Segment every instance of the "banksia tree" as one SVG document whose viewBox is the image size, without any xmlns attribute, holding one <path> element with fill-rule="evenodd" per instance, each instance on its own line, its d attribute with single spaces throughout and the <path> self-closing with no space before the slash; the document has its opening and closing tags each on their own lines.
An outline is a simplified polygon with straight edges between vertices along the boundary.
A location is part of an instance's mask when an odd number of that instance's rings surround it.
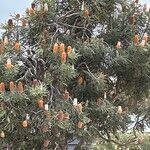
<svg viewBox="0 0 150 150">
<path fill-rule="evenodd" d="M 0 44 L 0 111 L 0 131 L 1 135 L 0 146 L 3 149 L 34 149 L 38 150 L 45 149 L 52 149 L 65 150 L 72 140 L 77 139 L 78 143 L 75 149 L 79 149 L 83 148 L 88 149 L 85 145 L 90 144 L 98 138 L 99 143 L 111 142 L 116 144 L 120 147 L 126 148 L 135 142 L 140 145 L 137 132 L 143 132 L 146 126 L 150 126 L 150 119 L 149 115 L 150 111 L 149 97 L 150 89 L 150 48 L 149 43 L 150 19 L 150 15 L 145 6 L 141 6 L 137 1 L 100 1 L 96 1 L 56 0 L 51 1 L 47 0 L 35 0 L 28 9 L 24 17 L 18 14 L 11 18 L 3 27 L 6 31 L 2 36 Z M 129 130 L 135 134 L 123 142 L 119 136 Z M 132 129 L 129 128 L 133 123 L 133 116 L 135 116 L 135 121 Z"/>
</svg>

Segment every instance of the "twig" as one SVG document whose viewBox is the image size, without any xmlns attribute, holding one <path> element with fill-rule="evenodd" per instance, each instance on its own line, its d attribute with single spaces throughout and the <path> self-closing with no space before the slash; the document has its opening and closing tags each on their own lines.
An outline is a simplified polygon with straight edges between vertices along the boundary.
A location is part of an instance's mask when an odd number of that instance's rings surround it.
<svg viewBox="0 0 150 150">
<path fill-rule="evenodd" d="M 54 149 L 54 150 L 58 150 L 56 149 L 59 148 L 59 144 L 55 142 L 55 146 L 56 145 Z"/>
</svg>

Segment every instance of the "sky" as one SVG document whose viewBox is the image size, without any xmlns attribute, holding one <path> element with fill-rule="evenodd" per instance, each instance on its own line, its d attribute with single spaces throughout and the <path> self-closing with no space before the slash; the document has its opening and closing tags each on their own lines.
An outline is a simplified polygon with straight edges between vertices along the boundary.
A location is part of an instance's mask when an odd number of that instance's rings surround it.
<svg viewBox="0 0 150 150">
<path fill-rule="evenodd" d="M 30 3 L 31 4 L 33 0 L 0 0 L 0 23 L 5 22 L 10 18 L 10 14 L 18 13 L 23 14 L 25 13 L 26 8 L 30 7 Z M 150 0 L 139 0 L 141 4 L 142 2 L 143 4 L 146 3 L 150 6 Z"/>
<path fill-rule="evenodd" d="M 150 7 L 150 0 L 139 0 L 143 3 L 145 3 L 149 5 Z"/>
<path fill-rule="evenodd" d="M 30 7 L 30 5 L 32 1 L 33 0 L 0 0 L 0 23 L 7 21 L 10 17 L 11 19 L 10 14 L 18 13 L 23 14 L 24 14 L 24 13 L 26 9 L 26 8 Z"/>
</svg>

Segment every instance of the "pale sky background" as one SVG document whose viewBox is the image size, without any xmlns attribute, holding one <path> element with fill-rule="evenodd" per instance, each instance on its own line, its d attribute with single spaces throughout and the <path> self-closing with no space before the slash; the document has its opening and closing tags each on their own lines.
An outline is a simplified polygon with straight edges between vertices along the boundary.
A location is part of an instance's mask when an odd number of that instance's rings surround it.
<svg viewBox="0 0 150 150">
<path fill-rule="evenodd" d="M 33 0 L 0 0 L 0 23 L 4 22 L 8 19 L 11 18 L 10 15 L 11 14 L 17 13 L 24 14 L 26 10 L 26 8 L 30 7 L 30 5 L 32 1 Z"/>
</svg>

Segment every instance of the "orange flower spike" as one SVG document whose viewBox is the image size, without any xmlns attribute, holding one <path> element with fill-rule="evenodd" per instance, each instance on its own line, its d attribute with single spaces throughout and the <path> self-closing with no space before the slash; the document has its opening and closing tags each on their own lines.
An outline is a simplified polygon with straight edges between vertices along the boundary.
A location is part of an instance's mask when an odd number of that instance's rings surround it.
<svg viewBox="0 0 150 150">
<path fill-rule="evenodd" d="M 83 13 L 84 17 L 86 17 L 90 16 L 90 13 L 88 9 L 85 9 Z"/>
<path fill-rule="evenodd" d="M 44 108 L 44 103 L 43 99 L 42 99 L 38 100 L 37 104 L 38 102 L 38 107 L 40 108 Z"/>
<path fill-rule="evenodd" d="M 122 48 L 121 44 L 122 45 L 120 41 L 118 41 L 116 47 L 117 49 L 121 49 Z"/>
<path fill-rule="evenodd" d="M 67 59 L 67 55 L 65 51 L 63 53 L 62 51 L 61 58 L 61 62 L 64 63 L 65 63 Z"/>
<path fill-rule="evenodd" d="M 22 82 L 19 82 L 18 85 L 18 91 L 19 93 L 23 93 L 24 90 Z"/>
<path fill-rule="evenodd" d="M 17 42 L 16 40 L 14 47 L 16 50 L 19 50 L 21 45 L 18 40 Z"/>
<path fill-rule="evenodd" d="M 25 128 L 27 128 L 28 124 L 27 120 L 25 120 L 22 122 L 22 126 Z"/>
<path fill-rule="evenodd" d="M 77 80 L 77 84 L 80 85 L 82 85 L 84 82 L 84 78 L 81 76 L 79 76 Z"/>
<path fill-rule="evenodd" d="M 134 43 L 135 45 L 139 44 L 139 35 L 137 33 L 134 37 Z"/>
<path fill-rule="evenodd" d="M 4 82 L 1 82 L 0 85 L 0 92 L 5 92 L 5 86 Z"/>
<path fill-rule="evenodd" d="M 63 118 L 65 120 L 69 120 L 70 118 L 70 116 L 68 112 L 65 112 Z"/>
<path fill-rule="evenodd" d="M 12 94 L 15 90 L 15 85 L 13 81 L 12 80 L 9 84 L 10 91 Z"/>
<path fill-rule="evenodd" d="M 33 16 L 34 13 L 34 9 L 30 8 L 28 8 L 27 11 L 29 16 Z"/>
<path fill-rule="evenodd" d="M 62 43 L 61 42 L 59 49 L 60 47 L 60 53 L 65 52 L 65 45 Z"/>
<path fill-rule="evenodd" d="M 142 41 L 140 44 L 141 47 L 144 48 L 146 44 L 146 42 L 147 41 L 143 40 Z"/>
<path fill-rule="evenodd" d="M 48 132 L 49 129 L 48 126 L 44 126 L 42 129 L 43 134 L 44 133 Z"/>
<path fill-rule="evenodd" d="M 145 40 L 145 43 L 149 42 L 148 41 L 148 37 L 147 33 L 144 33 L 143 40 Z"/>
<path fill-rule="evenodd" d="M 59 47 L 58 43 L 55 43 L 53 47 L 53 53 L 57 53 L 59 49 Z"/>
<path fill-rule="evenodd" d="M 49 146 L 50 142 L 47 138 L 45 141 L 44 139 L 43 145 L 45 148 Z"/>
<path fill-rule="evenodd" d="M 78 104 L 77 104 L 76 108 L 79 113 L 81 113 L 83 108 L 82 104 L 80 103 Z"/>
<path fill-rule="evenodd" d="M 64 115 L 63 111 L 60 110 L 58 113 L 57 118 L 61 121 L 63 121 Z"/>
<path fill-rule="evenodd" d="M 77 125 L 79 129 L 80 129 L 84 127 L 84 123 L 81 121 L 79 121 Z"/>
<path fill-rule="evenodd" d="M 11 62 L 11 59 L 9 58 L 8 57 L 7 62 L 5 65 L 6 70 L 7 69 L 11 69 L 13 66 Z"/>
<path fill-rule="evenodd" d="M 67 48 L 67 54 L 70 54 L 72 52 L 72 48 L 73 47 L 69 46 Z"/>
</svg>

